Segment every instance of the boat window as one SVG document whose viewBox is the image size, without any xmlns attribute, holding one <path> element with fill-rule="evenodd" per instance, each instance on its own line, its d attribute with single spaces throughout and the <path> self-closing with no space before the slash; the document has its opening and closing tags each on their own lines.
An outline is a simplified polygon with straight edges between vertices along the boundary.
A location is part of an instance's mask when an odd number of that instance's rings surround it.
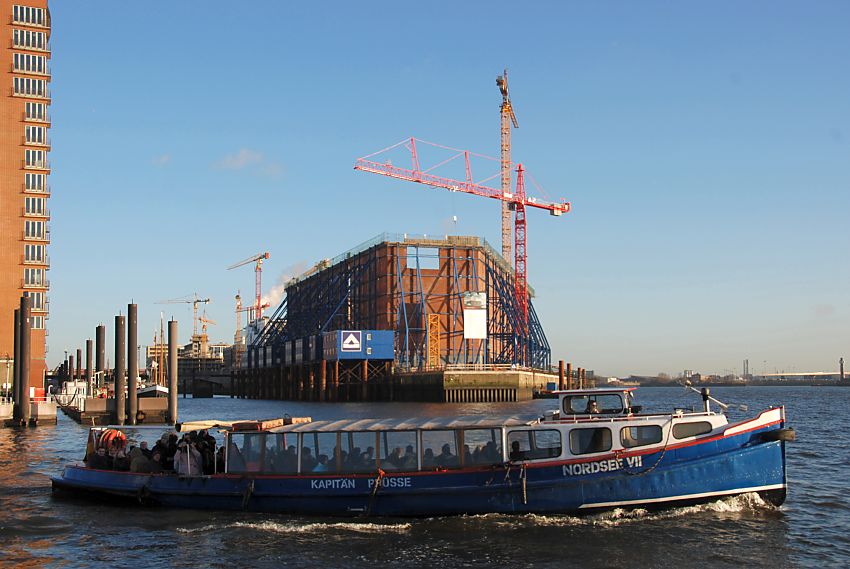
<svg viewBox="0 0 850 569">
<path fill-rule="evenodd" d="M 556 458 L 560 456 L 562 449 L 561 433 L 557 430 L 552 429 L 548 430 L 521 430 L 508 432 L 508 446 L 510 450 L 510 461 Z"/>
<path fill-rule="evenodd" d="M 297 471 L 297 434 L 293 433 L 268 434 L 266 440 L 267 470 L 275 473 L 290 474 L 295 474 Z M 271 453 L 270 457 L 267 456 Z"/>
<path fill-rule="evenodd" d="M 579 428 L 570 431 L 570 449 L 572 454 L 576 455 L 596 453 L 609 451 L 612 447 L 612 436 L 610 428 Z"/>
<path fill-rule="evenodd" d="M 600 395 L 582 394 L 584 395 L 565 396 L 563 400 L 563 411 L 567 414 L 586 414 L 590 413 L 613 414 L 623 413 L 623 402 L 620 394 L 604 394 Z M 594 403 L 598 411 L 593 410 Z"/>
<path fill-rule="evenodd" d="M 661 442 L 662 438 L 662 427 L 658 425 L 644 425 L 627 427 L 621 429 L 621 442 L 623 447 L 627 448 L 631 448 L 654 444 Z"/>
<path fill-rule="evenodd" d="M 301 462 L 301 473 L 317 472 L 316 473 L 337 471 L 336 451 L 337 447 L 337 433 L 333 432 L 324 432 L 320 433 L 302 433 L 302 439 Z"/>
<path fill-rule="evenodd" d="M 340 460 L 342 472 L 376 472 L 377 470 L 375 447 L 377 443 L 377 432 L 341 432 L 341 453 Z"/>
<path fill-rule="evenodd" d="M 464 444 L 464 466 L 486 465 L 499 464 L 503 462 L 502 444 L 501 435 L 501 429 L 468 429 L 463 432 Z"/>
<path fill-rule="evenodd" d="M 422 431 L 422 445 L 423 451 L 422 464 L 424 469 L 443 468 L 456 468 L 460 466 L 460 462 L 458 456 L 458 433 L 453 430 L 434 430 L 432 431 Z"/>
<path fill-rule="evenodd" d="M 386 431 L 379 434 L 379 454 L 381 469 L 388 471 L 414 471 L 418 469 L 417 457 L 418 453 L 417 435 L 415 431 Z"/>
<path fill-rule="evenodd" d="M 710 422 L 704 421 L 695 422 L 681 423 L 674 425 L 672 433 L 675 438 L 681 439 L 708 433 L 712 430 L 712 426 Z"/>
<path fill-rule="evenodd" d="M 236 473 L 249 472 L 260 472 L 263 467 L 264 441 L 265 433 L 235 433 L 228 436 L 228 472 Z"/>
</svg>

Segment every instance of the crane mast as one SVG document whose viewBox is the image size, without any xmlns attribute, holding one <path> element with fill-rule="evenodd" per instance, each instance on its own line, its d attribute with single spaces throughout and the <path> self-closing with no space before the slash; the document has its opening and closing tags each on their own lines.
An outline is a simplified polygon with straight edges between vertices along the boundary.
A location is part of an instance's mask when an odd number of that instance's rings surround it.
<svg viewBox="0 0 850 569">
<path fill-rule="evenodd" d="M 246 265 L 250 263 L 255 263 L 255 303 L 253 307 L 255 312 L 254 316 L 256 320 L 262 319 L 263 309 L 269 306 L 262 303 L 262 284 L 262 262 L 270 258 L 269 252 L 262 252 L 248 258 L 232 265 L 227 269 L 229 270 Z"/>
<path fill-rule="evenodd" d="M 501 188 L 504 198 L 510 197 L 512 185 L 511 174 L 512 169 L 511 146 L 511 127 L 518 128 L 518 123 L 509 97 L 507 68 L 502 76 L 497 76 L 496 82 L 502 95 L 502 103 L 500 108 L 501 130 Z M 501 205 L 501 223 L 502 255 L 506 260 L 511 258 L 511 202 L 506 198 Z"/>
</svg>

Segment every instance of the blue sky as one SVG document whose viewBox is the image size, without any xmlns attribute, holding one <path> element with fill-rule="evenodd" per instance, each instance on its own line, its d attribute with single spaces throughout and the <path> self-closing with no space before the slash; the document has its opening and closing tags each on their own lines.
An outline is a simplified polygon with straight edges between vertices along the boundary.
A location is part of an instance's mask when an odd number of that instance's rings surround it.
<svg viewBox="0 0 850 569">
<path fill-rule="evenodd" d="M 495 77 L 507 65 L 519 130 L 514 131 L 514 159 L 525 164 L 549 196 L 571 200 L 573 212 L 558 219 L 536 210 L 529 213 L 529 277 L 554 356 L 606 374 L 739 370 L 745 357 L 753 370 L 834 370 L 850 346 L 850 222 L 850 36 L 846 32 L 850 6 L 845 2 L 538 2 L 523 6 L 506 2 L 357 3 L 219 2 L 52 2 L 52 210 L 50 365 L 91 337 L 98 322 L 111 323 L 131 299 L 140 305 L 140 341 L 147 344 L 163 310 L 181 320 L 182 341 L 191 333 L 191 307 L 153 303 L 194 293 L 213 299 L 208 308 L 213 339 L 230 340 L 234 331 L 233 295 L 252 295 L 253 270 L 225 271 L 227 266 L 256 252 L 271 251 L 264 273 L 267 290 L 280 277 L 384 232 L 472 234 L 499 243 L 499 202 L 434 190 L 353 171 L 354 159 L 411 136 L 495 156 L 499 151 L 499 102 Z"/>
</svg>

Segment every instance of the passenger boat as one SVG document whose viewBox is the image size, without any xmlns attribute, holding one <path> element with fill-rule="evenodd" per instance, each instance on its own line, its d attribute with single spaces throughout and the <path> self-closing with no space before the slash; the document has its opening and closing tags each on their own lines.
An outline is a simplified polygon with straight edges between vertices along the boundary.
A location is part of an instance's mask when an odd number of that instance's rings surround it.
<svg viewBox="0 0 850 569">
<path fill-rule="evenodd" d="M 793 438 L 793 430 L 786 428 L 784 407 L 772 407 L 745 421 L 728 423 L 724 405 L 718 413 L 710 407 L 715 400 L 703 389 L 703 410 L 644 415 L 634 401 L 634 388 L 559 390 L 558 409 L 536 417 L 516 416 L 313 421 L 307 418 L 260 422 L 183 424 L 180 429 L 217 426 L 223 436 L 226 458 L 220 472 L 204 475 L 151 474 L 89 468 L 86 464 L 69 465 L 52 482 L 54 491 L 127 498 L 141 503 L 173 507 L 272 512 L 318 515 L 420 516 L 492 513 L 553 513 L 578 514 L 618 508 L 658 508 L 711 501 L 722 497 L 755 492 L 773 504 L 782 504 L 787 493 L 785 443 Z M 94 428 L 90 442 L 102 437 L 102 430 L 118 427 Z"/>
</svg>

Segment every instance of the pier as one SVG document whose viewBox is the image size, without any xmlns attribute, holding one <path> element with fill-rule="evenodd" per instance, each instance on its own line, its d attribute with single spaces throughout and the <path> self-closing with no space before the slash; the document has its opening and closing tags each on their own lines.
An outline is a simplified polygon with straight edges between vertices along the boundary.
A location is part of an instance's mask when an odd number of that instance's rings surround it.
<svg viewBox="0 0 850 569">
<path fill-rule="evenodd" d="M 45 391 L 44 386 L 36 387 L 30 370 L 31 354 L 31 299 L 27 294 L 20 297 L 20 307 L 14 310 L 14 357 L 11 368 L 13 378 L 11 396 L 7 395 L 0 400 L 0 420 L 4 426 L 31 427 L 46 424 L 55 424 L 57 419 L 55 402 Z M 9 371 L 9 363 L 7 359 L 6 366 Z"/>
<path fill-rule="evenodd" d="M 177 419 L 177 384 L 178 380 L 177 349 L 177 321 L 168 321 L 168 362 L 164 390 L 154 389 L 152 397 L 140 396 L 140 379 L 138 357 L 138 306 L 131 302 L 127 307 L 127 316 L 116 315 L 114 321 L 114 343 L 116 358 L 114 369 L 106 370 L 104 364 L 106 329 L 105 325 L 98 325 L 95 330 L 95 345 L 93 351 L 91 339 L 86 340 L 86 365 L 85 374 L 80 368 L 80 358 L 81 350 L 77 350 L 76 369 L 72 355 L 63 367 L 62 388 L 56 397 L 60 409 L 69 417 L 79 423 L 90 425 L 108 425 L 174 424 Z M 97 355 L 92 369 L 93 352 Z"/>
</svg>

